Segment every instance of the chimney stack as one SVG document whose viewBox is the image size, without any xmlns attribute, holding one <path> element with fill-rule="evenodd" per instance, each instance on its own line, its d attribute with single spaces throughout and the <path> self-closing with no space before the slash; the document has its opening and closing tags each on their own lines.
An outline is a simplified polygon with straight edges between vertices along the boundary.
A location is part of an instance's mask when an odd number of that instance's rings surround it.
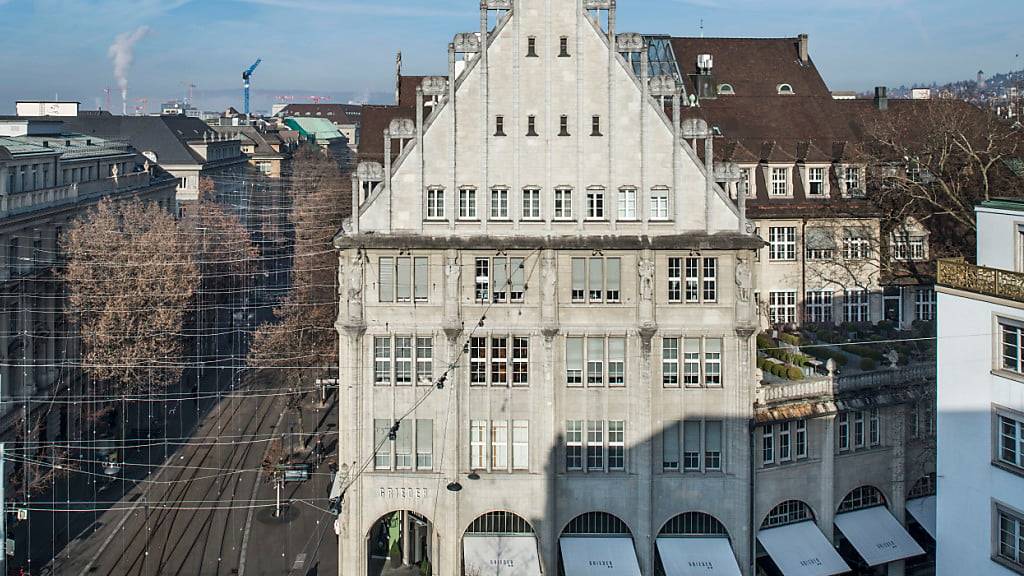
<svg viewBox="0 0 1024 576">
<path fill-rule="evenodd" d="M 874 102 L 877 109 L 884 112 L 888 108 L 887 89 L 885 86 L 876 86 L 875 89 L 875 93 Z"/>
<path fill-rule="evenodd" d="M 801 63 L 805 65 L 809 63 L 809 47 L 808 45 L 809 41 L 808 34 L 805 33 L 798 36 L 799 46 L 799 56 Z"/>
</svg>

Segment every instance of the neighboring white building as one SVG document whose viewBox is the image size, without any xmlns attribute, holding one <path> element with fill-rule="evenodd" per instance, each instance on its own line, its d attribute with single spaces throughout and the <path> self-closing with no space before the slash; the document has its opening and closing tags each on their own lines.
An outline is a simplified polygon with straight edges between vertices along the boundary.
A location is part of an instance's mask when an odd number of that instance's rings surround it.
<svg viewBox="0 0 1024 576">
<path fill-rule="evenodd" d="M 977 209 L 977 266 L 957 261 L 940 261 L 938 272 L 938 431 L 937 572 L 939 576 L 1024 574 L 1024 202 L 1018 199 L 983 202 Z"/>
</svg>

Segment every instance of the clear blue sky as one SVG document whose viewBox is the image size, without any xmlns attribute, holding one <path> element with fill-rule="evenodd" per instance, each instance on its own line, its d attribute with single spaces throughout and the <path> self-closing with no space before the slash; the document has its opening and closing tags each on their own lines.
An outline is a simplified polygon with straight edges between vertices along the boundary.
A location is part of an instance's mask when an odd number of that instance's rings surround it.
<svg viewBox="0 0 1024 576">
<path fill-rule="evenodd" d="M 185 81 L 196 82 L 199 107 L 213 110 L 240 101 L 240 72 L 260 56 L 265 60 L 253 78 L 257 108 L 268 108 L 275 95 L 333 95 L 336 102 L 343 91 L 380 97 L 392 91 L 394 52 L 402 49 L 407 73 L 443 73 L 446 68 L 446 46 L 455 32 L 472 30 L 478 26 L 477 0 L 113 0 L 0 0 L 0 113 L 12 112 L 14 100 L 59 97 L 81 101 L 87 109 L 102 103 L 104 86 L 117 87 L 107 49 L 118 35 L 147 25 L 151 30 L 136 46 L 134 64 L 129 71 L 130 99 L 149 97 L 151 111 L 157 102 L 181 95 Z M 988 72 L 1007 71 L 1015 66 L 1015 54 L 1024 52 L 1024 38 L 1020 26 L 1024 12 L 1024 0 L 619 0 L 619 30 L 696 36 L 701 17 L 708 36 L 793 36 L 804 31 L 810 34 L 811 54 L 832 89 L 867 89 L 873 86 L 964 79 L 982 69 Z"/>
</svg>

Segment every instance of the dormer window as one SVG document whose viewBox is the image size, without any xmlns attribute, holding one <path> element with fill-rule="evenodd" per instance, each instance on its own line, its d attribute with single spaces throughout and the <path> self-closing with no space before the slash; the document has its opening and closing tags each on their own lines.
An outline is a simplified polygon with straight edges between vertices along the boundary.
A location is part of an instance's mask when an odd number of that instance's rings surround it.
<svg viewBox="0 0 1024 576">
<path fill-rule="evenodd" d="M 789 184 L 789 168 L 776 166 L 770 168 L 771 180 L 771 196 L 788 196 L 791 194 Z"/>
<path fill-rule="evenodd" d="M 534 115 L 529 115 L 528 118 L 527 132 L 526 136 L 530 137 L 534 137 L 538 136 L 536 129 L 536 121 Z"/>
<path fill-rule="evenodd" d="M 777 93 L 780 95 L 794 95 L 795 91 L 791 85 L 787 83 L 777 85 Z"/>
<path fill-rule="evenodd" d="M 538 57 L 536 50 L 536 38 L 531 36 L 527 38 L 527 52 L 526 57 Z"/>
<path fill-rule="evenodd" d="M 559 136 L 570 136 L 568 129 L 568 115 L 560 115 L 560 123 Z"/>
<path fill-rule="evenodd" d="M 734 89 L 732 85 L 727 83 L 723 83 L 718 86 L 718 95 L 735 95 Z"/>
<path fill-rule="evenodd" d="M 828 184 L 825 167 L 807 167 L 807 195 L 810 197 L 826 197 L 828 194 Z"/>
<path fill-rule="evenodd" d="M 560 39 L 560 46 L 559 57 L 569 57 L 570 55 L 568 51 L 568 37 L 562 36 Z"/>
</svg>

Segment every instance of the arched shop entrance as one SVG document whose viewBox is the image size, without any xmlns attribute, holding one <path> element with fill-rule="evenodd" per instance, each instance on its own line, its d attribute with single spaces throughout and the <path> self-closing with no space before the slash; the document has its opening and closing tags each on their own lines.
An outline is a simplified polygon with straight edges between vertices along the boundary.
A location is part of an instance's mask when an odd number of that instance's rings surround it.
<svg viewBox="0 0 1024 576">
<path fill-rule="evenodd" d="M 661 529 L 656 541 L 656 559 L 655 566 L 656 576 L 688 576 L 696 574 L 703 576 L 740 576 L 741 572 L 735 557 L 727 531 L 721 522 L 709 514 L 694 511 L 679 514 L 669 520 Z"/>
<path fill-rule="evenodd" d="M 467 529 L 463 537 L 463 566 L 462 575 L 467 576 L 541 576 L 542 572 L 534 530 L 531 524 L 523 518 L 513 513 L 505 511 L 492 511 L 477 517 Z"/>
<path fill-rule="evenodd" d="M 367 576 L 430 576 L 433 572 L 433 551 L 436 546 L 433 524 L 424 516 L 408 510 L 399 510 L 384 515 L 374 523 L 367 534 Z"/>
<path fill-rule="evenodd" d="M 835 516 L 835 539 L 841 555 L 858 574 L 873 575 L 883 575 L 887 573 L 887 564 L 905 559 L 923 555 L 924 551 L 888 509 L 886 499 L 877 487 L 865 485 L 853 489 L 841 502 Z"/>
<path fill-rule="evenodd" d="M 631 531 L 621 519 L 611 514 L 596 511 L 581 514 L 568 523 L 561 533 L 559 544 L 559 575 L 564 576 L 587 576 L 598 573 L 604 576 L 640 576 L 640 571 Z"/>
<path fill-rule="evenodd" d="M 818 527 L 809 504 L 798 500 L 787 500 L 777 505 L 766 515 L 758 531 L 757 565 L 758 573 L 770 576 L 827 576 L 849 572 L 849 567 Z"/>
</svg>

